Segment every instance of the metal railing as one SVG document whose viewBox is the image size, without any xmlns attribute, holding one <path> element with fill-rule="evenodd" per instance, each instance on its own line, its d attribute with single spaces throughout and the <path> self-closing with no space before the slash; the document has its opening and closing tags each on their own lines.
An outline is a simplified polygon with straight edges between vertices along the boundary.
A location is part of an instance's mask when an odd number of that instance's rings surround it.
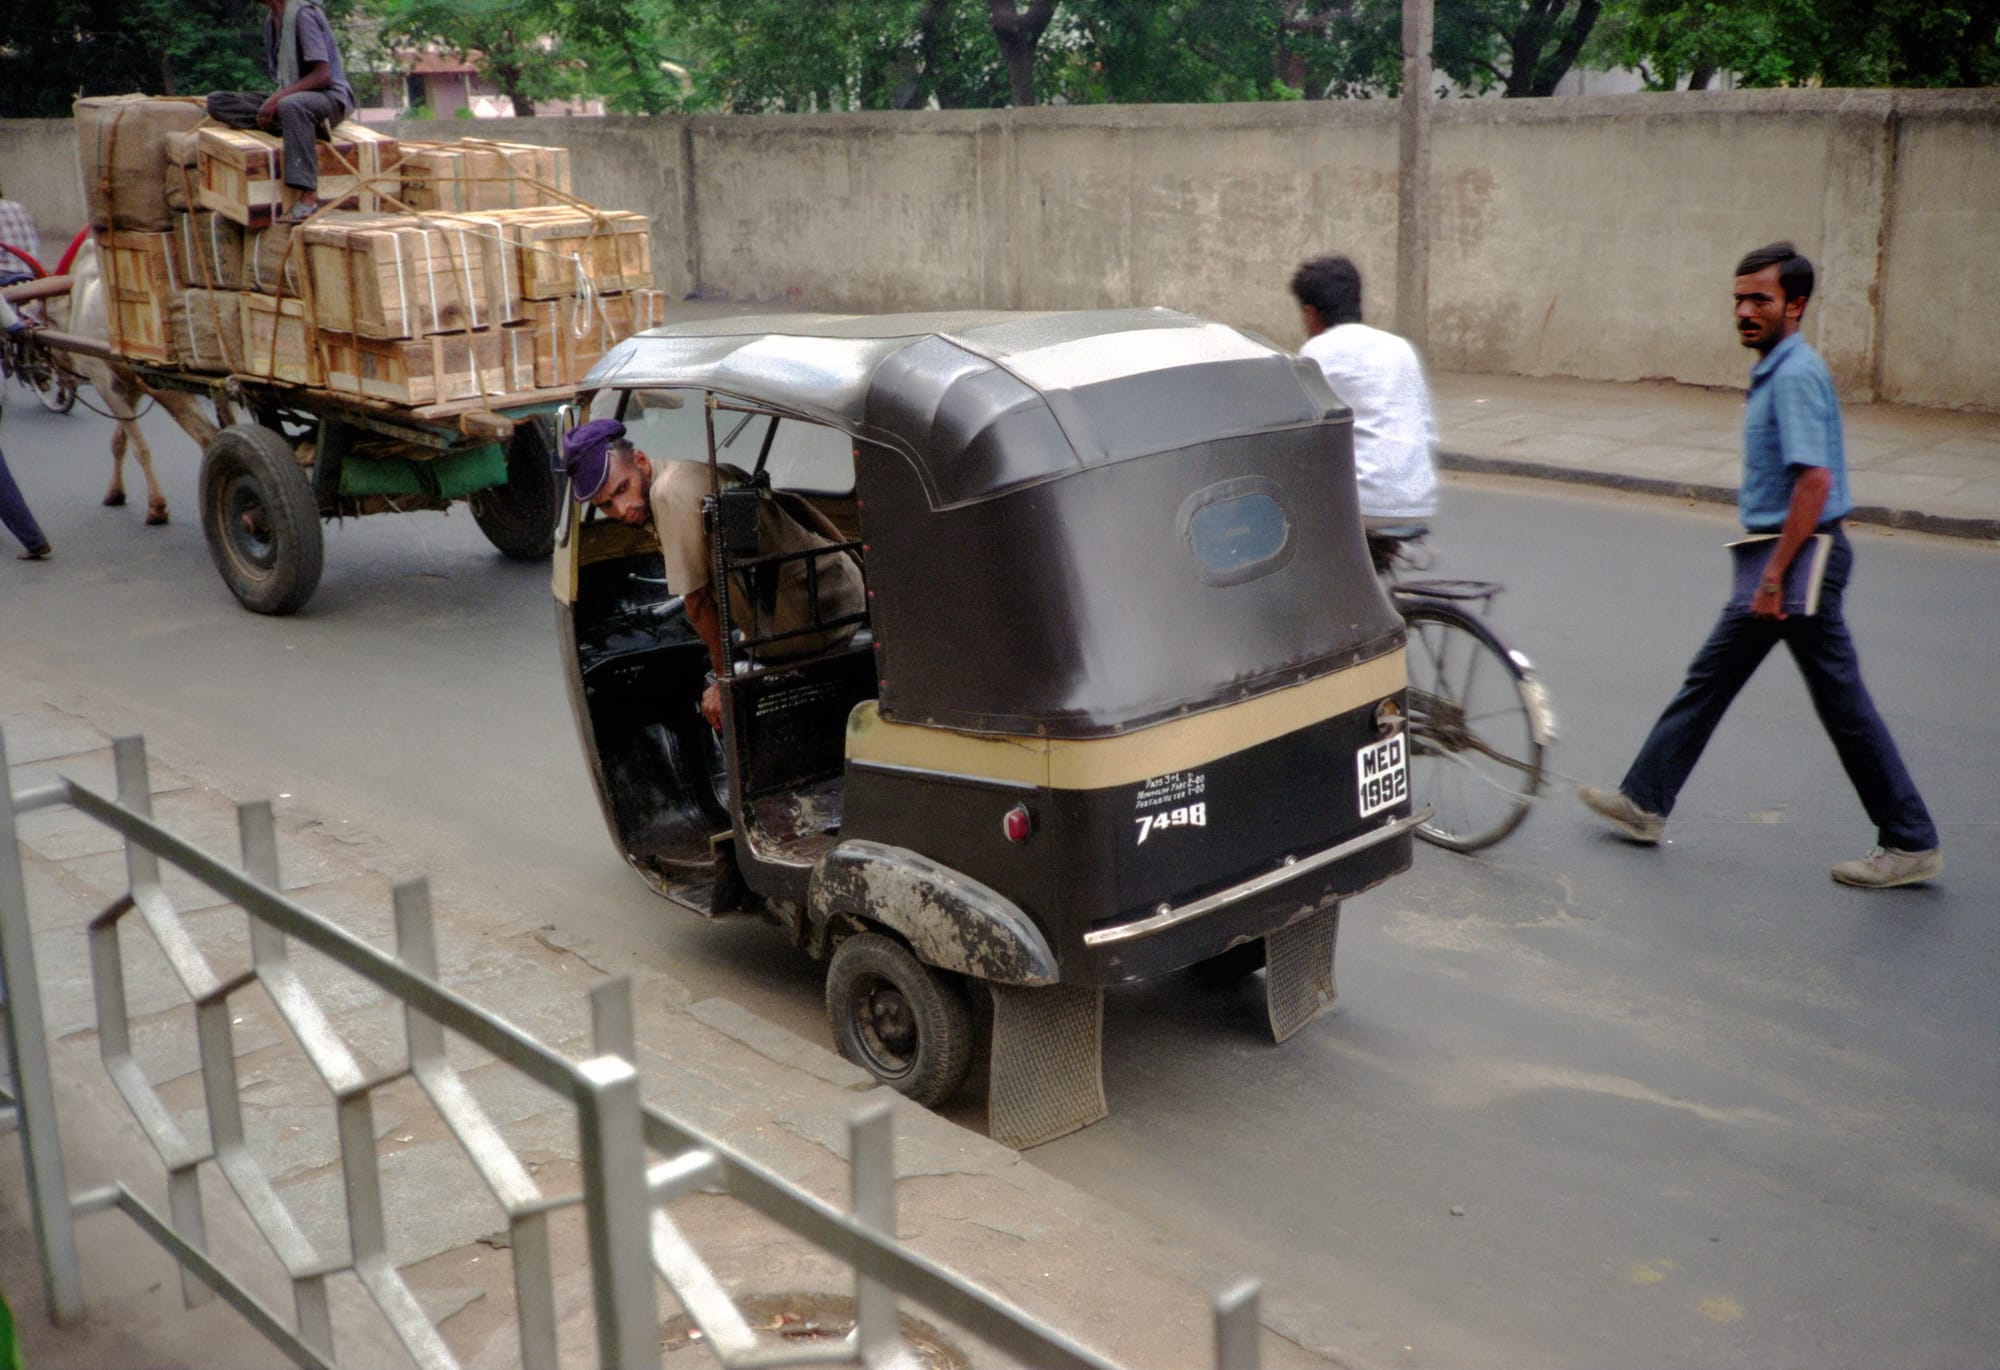
<svg viewBox="0 0 2000 1370">
<path fill-rule="evenodd" d="M 606 980 L 591 990 L 592 1056 L 574 1061 L 441 984 L 427 884 L 417 879 L 394 886 L 395 955 L 386 954 L 281 894 L 273 810 L 265 801 L 239 805 L 240 870 L 174 835 L 153 820 L 144 743 L 136 737 L 114 742 L 115 797 L 66 779 L 14 793 L 0 735 L 0 977 L 14 1120 L 22 1136 L 31 1212 L 52 1317 L 61 1325 L 82 1316 L 85 1299 L 74 1226 L 78 1218 L 115 1207 L 179 1261 L 188 1305 L 220 1295 L 295 1365 L 323 1370 L 340 1365 L 327 1281 L 352 1274 L 415 1363 L 426 1368 L 460 1364 L 391 1258 L 374 1117 L 375 1095 L 402 1080 L 416 1081 L 507 1217 L 520 1365 L 555 1366 L 559 1331 L 549 1221 L 564 1210 L 580 1209 L 587 1234 L 597 1360 L 603 1366 L 658 1365 L 661 1354 L 658 1291 L 663 1282 L 725 1367 L 844 1365 L 870 1369 L 911 1364 L 898 1307 L 906 1299 L 1035 1370 L 1113 1370 L 1112 1363 L 897 1241 L 892 1112 L 886 1102 L 862 1107 L 850 1120 L 851 1209 L 842 1212 L 641 1099 L 629 980 Z M 106 1187 L 71 1194 L 65 1180 L 46 1023 L 34 961 L 17 815 L 66 804 L 123 838 L 128 885 L 87 927 L 99 1049 L 106 1072 L 166 1170 L 166 1212 L 149 1205 L 126 1176 Z M 326 1250 L 293 1217 L 246 1137 L 230 1000 L 255 984 L 264 990 L 333 1098 L 347 1226 L 345 1250 Z M 853 1328 L 842 1337 L 804 1345 L 763 1342 L 670 1211 L 675 1200 L 697 1192 L 724 1193 L 848 1266 L 855 1282 Z M 207 1136 L 191 1135 L 161 1098 L 135 1056 L 118 929 L 134 919 L 151 935 L 193 1007 Z M 547 1195 L 446 1054 L 449 1032 L 562 1098 L 575 1110 L 582 1174 L 580 1193 Z M 320 954 L 402 1004 L 404 1062 L 373 1069 L 343 1038 L 291 958 L 294 944 Z M 289 1318 L 269 1306 L 212 1254 L 205 1229 L 203 1183 L 218 1173 L 285 1272 L 294 1304 Z M 163 861 L 240 908 L 249 918 L 249 968 L 226 976 L 212 967 L 161 883 Z M 1253 1370 L 1259 1364 L 1257 1287 L 1246 1281 L 1215 1301 L 1216 1370 Z"/>
</svg>

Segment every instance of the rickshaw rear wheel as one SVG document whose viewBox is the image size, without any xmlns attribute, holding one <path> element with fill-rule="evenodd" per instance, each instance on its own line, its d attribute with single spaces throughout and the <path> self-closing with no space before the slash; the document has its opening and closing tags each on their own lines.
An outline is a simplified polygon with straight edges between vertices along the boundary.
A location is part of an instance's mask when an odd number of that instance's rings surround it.
<svg viewBox="0 0 2000 1370">
<path fill-rule="evenodd" d="M 965 1080 L 972 1062 L 974 1030 L 970 1006 L 958 987 L 945 974 L 923 964 L 904 944 L 880 933 L 862 932 L 840 943 L 829 963 L 826 986 L 827 1013 L 838 1050 L 844 1057 L 919 1104 L 931 1108 L 947 1100 Z"/>
<path fill-rule="evenodd" d="M 311 597 L 322 574 L 324 553 L 317 501 L 308 476 L 285 437 L 254 422 L 241 422 L 221 429 L 205 449 L 200 475 L 202 525 L 212 558 L 227 586 L 246 608 L 262 614 L 285 615 L 298 611 Z"/>
<path fill-rule="evenodd" d="M 474 521 L 492 545 L 509 558 L 529 561 L 547 558 L 553 549 L 560 491 L 552 462 L 555 445 L 552 423 L 543 415 L 517 425 L 508 445 L 506 483 L 471 494 L 469 501 Z"/>
</svg>

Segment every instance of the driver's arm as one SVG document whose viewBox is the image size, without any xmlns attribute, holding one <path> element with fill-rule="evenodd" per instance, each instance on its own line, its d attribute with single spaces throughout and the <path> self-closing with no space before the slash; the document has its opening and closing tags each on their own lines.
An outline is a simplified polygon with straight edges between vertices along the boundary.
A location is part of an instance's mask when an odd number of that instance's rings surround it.
<svg viewBox="0 0 2000 1370">
<path fill-rule="evenodd" d="M 682 595 L 685 616 L 707 647 L 713 671 L 718 680 L 728 676 L 731 662 L 722 639 L 720 617 L 710 580 L 711 550 L 701 513 L 702 498 L 708 493 L 709 474 L 706 465 L 675 462 L 663 465 L 648 493 L 669 589 Z M 702 693 L 701 712 L 710 725 L 719 729 L 721 718 L 719 687 L 712 684 Z"/>
<path fill-rule="evenodd" d="M 728 664 L 722 647 L 719 615 L 713 595 L 708 586 L 702 586 L 687 593 L 684 597 L 684 608 L 687 619 L 707 646 L 713 670 L 719 677 L 728 673 Z"/>
</svg>

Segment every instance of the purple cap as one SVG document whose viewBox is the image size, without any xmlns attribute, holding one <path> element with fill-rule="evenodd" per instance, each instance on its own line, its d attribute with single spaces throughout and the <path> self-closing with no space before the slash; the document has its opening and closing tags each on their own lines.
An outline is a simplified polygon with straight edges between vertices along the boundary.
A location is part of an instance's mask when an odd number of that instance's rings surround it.
<svg viewBox="0 0 2000 1370">
<path fill-rule="evenodd" d="M 562 441 L 563 463 L 576 499 L 587 502 L 595 498 L 603 488 L 609 475 L 609 449 L 612 443 L 625 438 L 626 430 L 622 423 L 611 419 L 595 419 L 582 424 L 570 432 Z"/>
</svg>

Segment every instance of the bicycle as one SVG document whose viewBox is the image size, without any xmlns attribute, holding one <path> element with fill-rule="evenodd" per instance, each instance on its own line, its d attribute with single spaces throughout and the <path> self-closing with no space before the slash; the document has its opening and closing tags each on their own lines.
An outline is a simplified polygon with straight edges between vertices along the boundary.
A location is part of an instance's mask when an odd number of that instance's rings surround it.
<svg viewBox="0 0 2000 1370">
<path fill-rule="evenodd" d="M 1462 853 L 1482 850 L 1508 836 L 1522 823 L 1543 786 L 1543 750 L 1555 741 L 1557 727 L 1549 693 L 1525 654 L 1505 644 L 1481 616 L 1504 587 L 1495 582 L 1443 579 L 1405 579 L 1403 570 L 1423 570 L 1427 564 L 1410 548 L 1429 533 L 1425 525 L 1413 524 L 1369 531 L 1368 541 L 1378 575 L 1406 625 L 1411 783 L 1413 802 L 1433 808 L 1417 834 L 1435 845 Z"/>
</svg>

